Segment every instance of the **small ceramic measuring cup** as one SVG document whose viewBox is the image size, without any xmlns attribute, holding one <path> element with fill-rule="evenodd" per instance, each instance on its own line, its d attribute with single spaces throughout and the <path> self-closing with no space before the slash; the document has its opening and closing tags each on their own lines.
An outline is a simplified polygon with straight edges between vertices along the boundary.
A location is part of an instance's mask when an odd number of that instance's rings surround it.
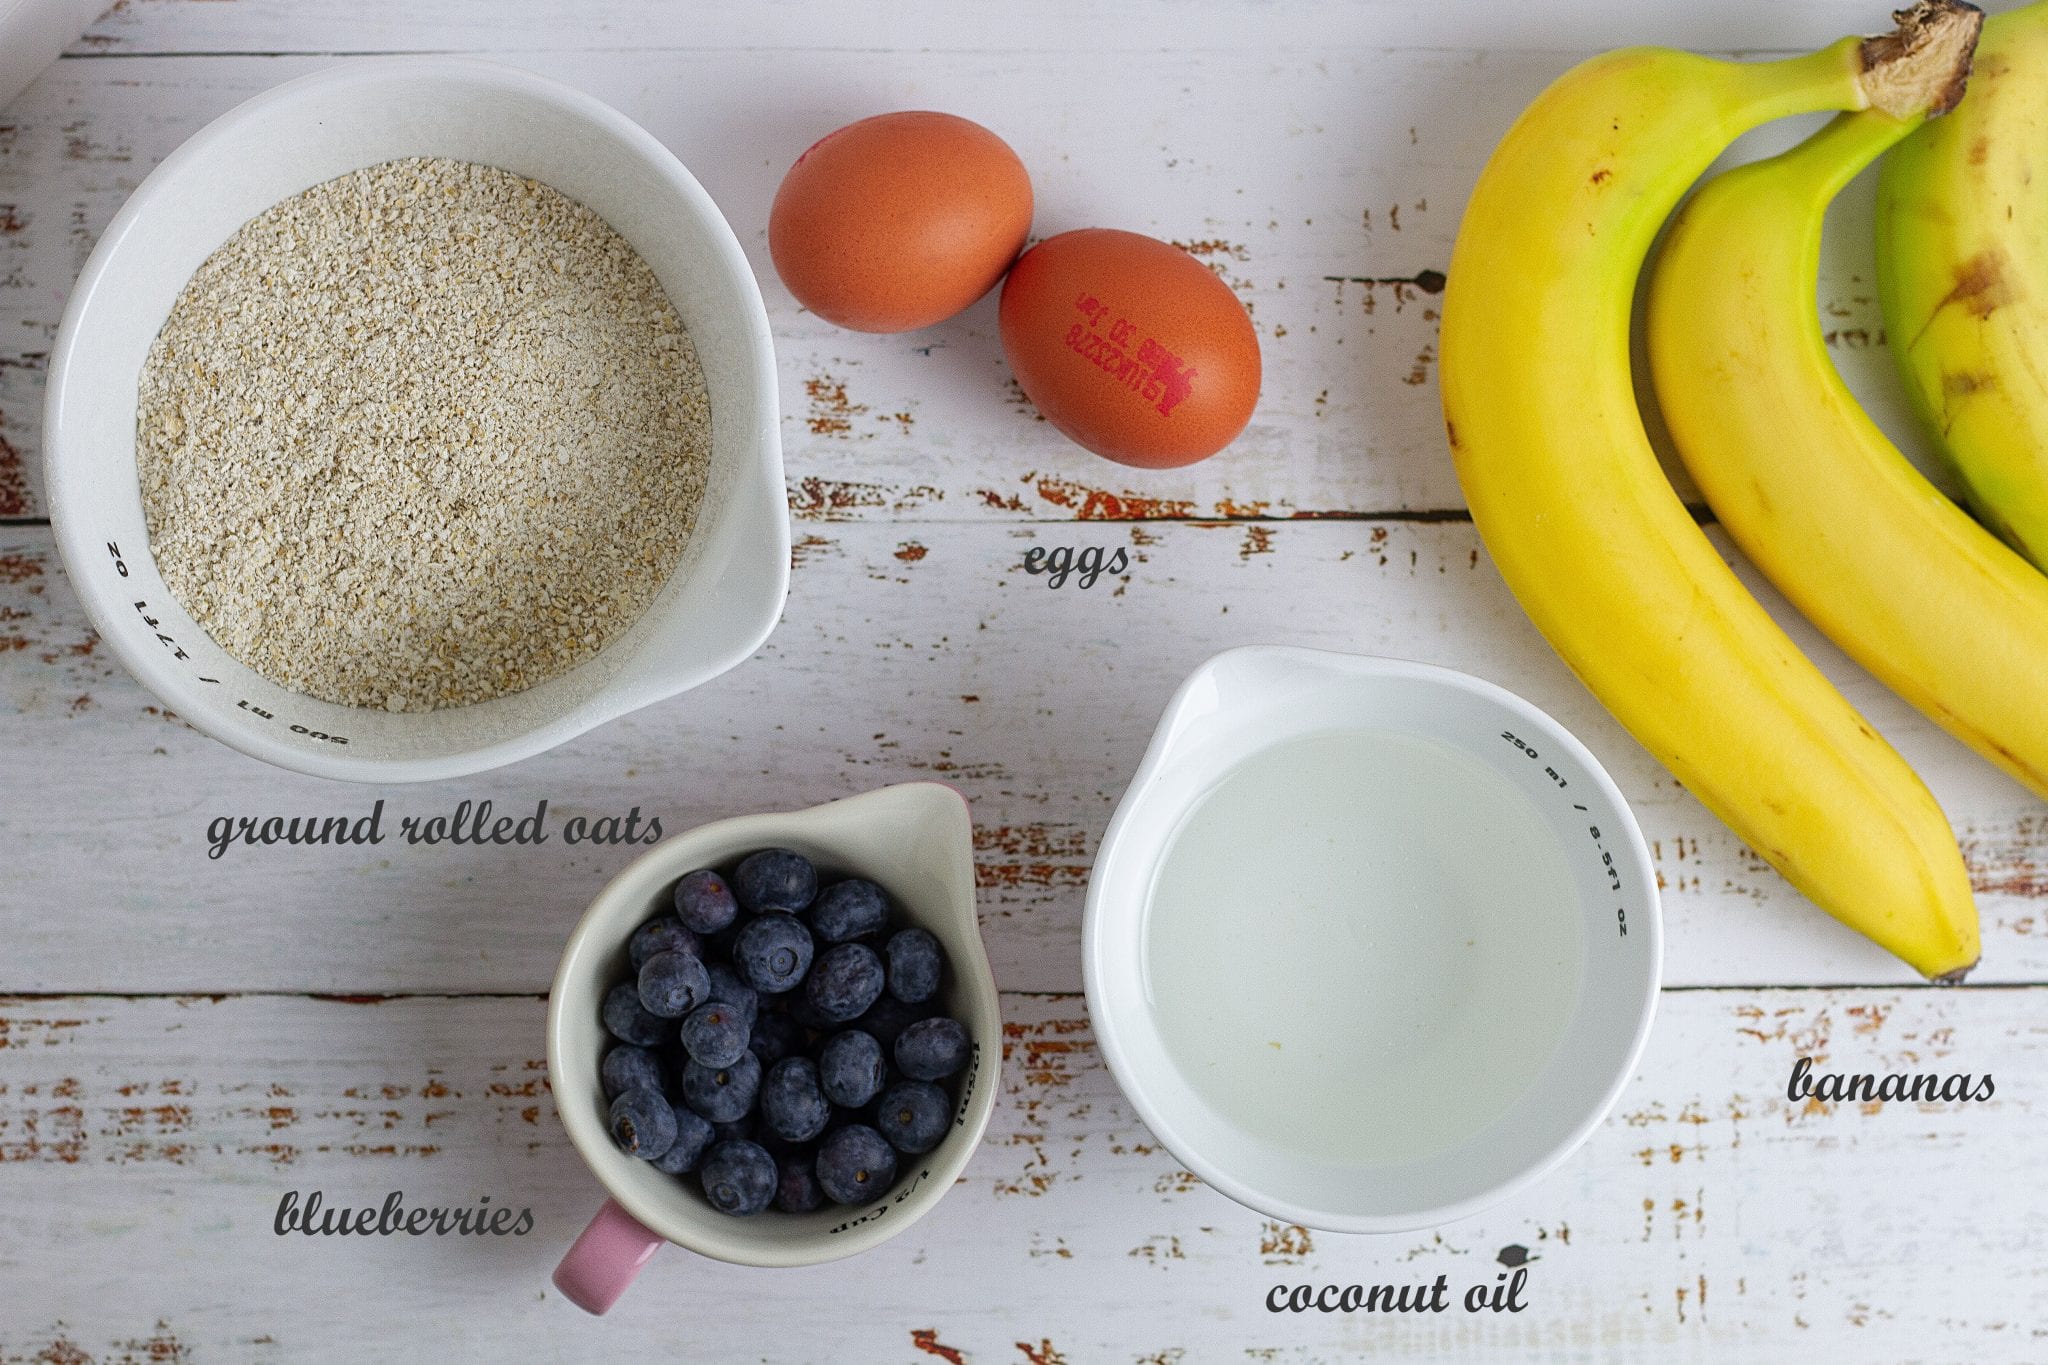
<svg viewBox="0 0 2048 1365">
<path fill-rule="evenodd" d="M 801 1266 L 834 1260 L 872 1247 L 916 1222 L 952 1186 L 984 1133 L 999 1086 L 1001 1025 L 997 990 L 977 927 L 971 820 L 964 797 L 942 784 L 910 782 L 792 813 L 751 815 L 716 822 L 668 839 L 633 863 L 599 894 L 569 939 L 551 990 L 547 1029 L 549 1077 L 555 1103 L 572 1142 L 611 1196 L 557 1267 L 553 1281 L 569 1299 L 594 1314 L 608 1310 L 664 1241 L 728 1262 L 765 1267 Z M 618 1151 L 609 1137 L 598 1065 L 610 1042 L 599 1021 L 603 992 L 628 975 L 627 940 L 635 928 L 668 906 L 674 880 L 697 867 L 722 867 L 765 847 L 789 847 L 814 860 L 824 879 L 860 875 L 886 888 L 901 924 L 921 925 L 939 938 L 948 964 L 941 1002 L 969 1030 L 974 1054 L 961 1078 L 953 1126 L 938 1148 L 900 1167 L 898 1184 L 884 1199 L 862 1208 L 830 1207 L 801 1216 L 773 1210 L 742 1219 L 713 1210 L 691 1177 L 672 1177 Z"/>
<path fill-rule="evenodd" d="M 1452 670 L 1411 662 L 1285 647 L 1251 647 L 1224 652 L 1199 667 L 1172 699 L 1102 841 L 1091 878 L 1084 921 L 1084 973 L 1091 1019 L 1109 1067 L 1151 1131 L 1192 1171 L 1230 1198 L 1283 1221 L 1340 1232 L 1395 1232 L 1438 1226 L 1500 1201 L 1560 1164 L 1600 1122 L 1629 1078 L 1647 1038 L 1661 977 L 1661 932 L 1655 875 L 1645 842 L 1618 789 L 1589 751 L 1548 715 L 1498 686 Z M 1445 745 L 1526 796 L 1566 878 L 1571 903 L 1561 909 L 1580 946 L 1559 965 L 1577 976 L 1556 1047 L 1521 1094 L 1501 1097 L 1503 1111 L 1466 1140 L 1398 1163 L 1335 1160 L 1249 1132 L 1213 1106 L 1177 1065 L 1147 976 L 1146 920 L 1155 879 L 1181 824 L 1209 791 L 1247 759 L 1294 740 L 1346 731 L 1392 732 Z M 1479 1069 L 1454 1056 L 1446 1061 L 1444 1085 L 1468 1084 Z M 1401 1044 L 1363 1035 L 1344 1040 L 1361 1057 Z M 1401 888 L 1389 887 L 1383 905 L 1359 905 L 1357 913 L 1408 905 Z M 1402 933 L 1375 924 L 1370 942 L 1398 943 Z M 1469 834 L 1475 848 L 1495 832 L 1475 826 Z M 1469 1008 L 1472 1002 L 1446 997 L 1443 1009 Z M 1402 800 L 1398 787 L 1375 799 Z M 1299 1008 L 1284 998 L 1273 1009 Z"/>
</svg>

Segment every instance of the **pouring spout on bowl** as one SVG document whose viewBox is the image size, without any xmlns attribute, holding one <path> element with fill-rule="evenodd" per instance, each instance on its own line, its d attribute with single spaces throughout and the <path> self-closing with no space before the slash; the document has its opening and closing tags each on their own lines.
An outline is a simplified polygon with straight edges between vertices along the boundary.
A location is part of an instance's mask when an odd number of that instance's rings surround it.
<svg viewBox="0 0 2048 1365">
<path fill-rule="evenodd" d="M 961 1018 L 975 1039 L 1001 1039 L 999 995 L 978 923 L 972 819 L 966 797 L 946 784 L 925 781 L 897 784 L 819 806 L 792 816 L 790 829 L 860 867 L 902 901 L 918 908 L 914 918 L 938 938 L 955 973 L 954 1000 L 967 1011 Z M 979 1126 L 994 1103 L 994 1086 L 978 1085 L 967 1108 L 969 1120 Z"/>
<path fill-rule="evenodd" d="M 980 939 L 975 902 L 976 879 L 971 814 L 965 797 L 952 787 L 936 782 L 914 782 L 894 785 L 813 808 L 797 817 L 820 839 L 859 856 L 860 862 L 888 885 L 922 888 L 932 893 L 929 903 L 947 915 L 972 945 L 972 954 L 986 968 L 986 955 Z"/>
</svg>

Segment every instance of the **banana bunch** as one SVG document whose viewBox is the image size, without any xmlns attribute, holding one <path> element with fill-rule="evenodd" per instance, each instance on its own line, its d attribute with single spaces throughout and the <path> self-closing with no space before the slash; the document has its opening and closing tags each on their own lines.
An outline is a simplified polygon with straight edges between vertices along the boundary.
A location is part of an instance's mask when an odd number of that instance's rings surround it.
<svg viewBox="0 0 2048 1365">
<path fill-rule="evenodd" d="M 1967 874 L 1946 819 L 1921 781 L 1773 622 L 1723 562 L 1665 479 L 1646 434 L 1631 379 L 1630 326 L 1635 288 L 1655 236 L 1687 189 L 1738 135 L 1791 113 L 1869 110 L 1903 125 L 1950 107 L 1959 98 L 1982 15 L 1959 0 L 1921 0 L 1882 38 L 1843 40 L 1806 57 L 1741 64 L 1662 49 L 1629 49 L 1594 58 L 1561 77 L 1522 114 L 1491 157 L 1469 201 L 1452 258 L 1441 322 L 1441 388 L 1448 438 L 1476 526 L 1512 592 L 1558 653 L 1613 714 L 1710 809 L 1809 898 L 1933 978 L 1955 978 L 1977 961 L 1979 932 Z"/>
<path fill-rule="evenodd" d="M 1929 431 L 1949 457 L 1980 518 L 2036 564 L 2048 569 L 2048 347 L 2048 175 L 2036 190 L 2034 158 L 2048 154 L 2048 4 L 2036 3 L 1986 21 L 1967 97 L 1952 115 L 1933 122 L 1887 157 L 1879 186 L 1878 277 L 1890 349 Z"/>
</svg>

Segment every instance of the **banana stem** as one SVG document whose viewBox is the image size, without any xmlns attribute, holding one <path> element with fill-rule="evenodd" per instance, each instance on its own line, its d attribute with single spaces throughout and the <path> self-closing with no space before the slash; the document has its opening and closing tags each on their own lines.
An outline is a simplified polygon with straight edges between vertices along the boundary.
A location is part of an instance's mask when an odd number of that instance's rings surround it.
<svg viewBox="0 0 2048 1365">
<path fill-rule="evenodd" d="M 1898 118 L 1945 113 L 1961 100 L 1984 15 L 1975 6 L 1955 0 L 1923 0 L 1894 14 L 1896 26 L 1893 32 L 1864 40 L 1858 48 L 1863 70 L 1859 80 L 1870 106 Z"/>
<path fill-rule="evenodd" d="M 1796 146 L 1756 166 L 1780 166 L 1798 183 L 1814 186 L 1813 198 L 1830 201 L 1851 181 L 1881 155 L 1926 121 L 1924 113 L 1903 118 L 1895 117 L 1877 108 L 1840 114 Z"/>
<path fill-rule="evenodd" d="M 1983 18 L 1982 11 L 1962 0 L 1922 0 L 1894 14 L 1896 27 L 1889 33 L 1869 38 L 1845 38 L 1807 55 L 1739 65 L 1734 73 L 1734 101 L 1744 127 L 1815 109 L 1877 109 L 1895 118 L 1916 118 L 1948 111 L 1962 97 Z"/>
<path fill-rule="evenodd" d="M 1815 51 L 1800 56 L 1763 61 L 1725 63 L 1725 97 L 1729 126 L 1742 131 L 1779 118 L 1825 110 L 1858 109 L 1868 106 L 1868 93 L 1863 83 L 1865 71 L 1861 50 L 1867 39 L 1848 36 Z"/>
</svg>

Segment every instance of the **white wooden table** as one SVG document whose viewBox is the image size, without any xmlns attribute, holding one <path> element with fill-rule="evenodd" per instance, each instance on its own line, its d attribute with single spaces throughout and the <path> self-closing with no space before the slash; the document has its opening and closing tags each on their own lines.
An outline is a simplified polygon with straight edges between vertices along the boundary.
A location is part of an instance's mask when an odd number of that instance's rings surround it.
<svg viewBox="0 0 2048 1365">
<path fill-rule="evenodd" d="M 944 1 L 663 0 L 124 0 L 0 118 L 0 742 L 0 1361 L 501 1358 L 1030 1362 L 1416 1360 L 2048 1360 L 2040 1098 L 2048 1042 L 2048 812 L 1792 622 L 1792 630 L 1928 779 L 1965 840 L 1983 911 L 1985 959 L 1967 988 L 1937 991 L 1791 894 L 1602 714 L 1515 610 L 1465 518 L 1435 414 L 1435 288 L 1476 166 L 1523 102 L 1575 58 L 1629 40 L 1763 52 L 1884 26 L 1882 0 L 1553 7 L 1367 0 L 1046 0 L 1008 12 Z M 54 557 L 37 470 L 41 376 L 67 290 L 98 232 L 137 181 L 192 130 L 253 92 L 355 53 L 480 51 L 596 91 L 667 141 L 720 201 L 762 274 L 780 352 L 797 574 L 784 623 L 757 659 L 709 686 L 505 771 L 442 786 L 372 791 L 274 772 L 169 718 L 97 645 Z M 1636 804 L 1664 881 L 1669 985 L 1646 1059 L 1608 1122 L 1566 1167 L 1513 1202 L 1432 1235 L 1355 1239 L 1272 1224 L 1203 1188 L 1134 1119 L 1093 1049 L 1077 968 L 1080 901 L 1095 843 L 1172 686 L 1214 649 L 1264 639 L 1406 655 L 1474 670 L 1530 697 L 1583 735 Z M 601 1195 L 556 1123 L 541 1062 L 543 994 L 567 928 L 629 849 L 205 849 L 213 815 L 444 811 L 464 797 L 594 815 L 640 806 L 670 828 L 933 774 L 962 787 L 978 818 L 984 921 L 1009 1021 L 1003 1101 L 960 1187 L 911 1233 L 856 1261 L 799 1272 L 743 1271 L 667 1251 L 602 1323 L 562 1302 L 547 1272 Z M 767 266 L 765 211 L 780 171 L 816 134 L 862 114 L 922 105 L 981 119 L 1013 142 L 1036 176 L 1039 234 L 1103 223 L 1175 238 L 1207 260 L 1253 307 L 1268 367 L 1259 415 L 1229 454 L 1185 472 L 1126 472 L 1061 443 L 1006 379 L 988 301 L 932 333 L 889 339 L 840 333 L 797 311 Z M 272 1213 L 291 1189 L 336 1202 L 530 1206 L 535 1230 L 519 1238 L 278 1238 Z M 1527 1256 L 1526 1310 L 1513 1315 L 1273 1315 L 1274 1284 L 1482 1282 Z M 1845 369 L 1880 411 L 1893 411 L 1868 265 L 1867 209 L 1851 194 L 1822 287 Z M 1835 1071 L 1990 1071 L 1998 1094 L 1984 1104 L 1791 1105 L 1783 1087 L 1799 1054 Z M 1032 545 L 1129 546 L 1128 578 L 1053 592 L 1019 568 Z"/>
</svg>

